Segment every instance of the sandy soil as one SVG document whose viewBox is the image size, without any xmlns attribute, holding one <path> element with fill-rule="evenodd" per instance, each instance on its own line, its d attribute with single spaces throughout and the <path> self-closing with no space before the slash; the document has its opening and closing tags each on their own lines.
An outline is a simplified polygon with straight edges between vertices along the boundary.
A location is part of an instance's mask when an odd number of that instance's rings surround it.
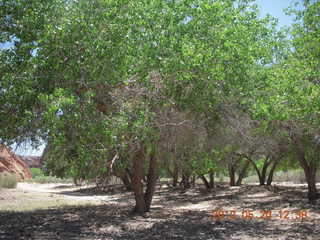
<svg viewBox="0 0 320 240">
<path fill-rule="evenodd" d="M 163 186 L 157 192 L 154 198 L 152 210 L 143 217 L 131 215 L 131 210 L 134 205 L 132 193 L 124 192 L 117 188 L 113 188 L 106 193 L 100 193 L 89 187 L 80 188 L 65 184 L 36 184 L 20 183 L 15 190 L 0 190 L 0 239 L 116 239 L 229 239 L 279 239 L 283 240 L 288 239 L 313 239 L 320 240 L 320 201 L 315 205 L 310 205 L 306 199 L 306 186 L 302 184 L 278 184 L 274 187 L 268 188 L 262 186 L 248 185 L 240 187 L 229 187 L 220 183 L 214 190 L 208 192 L 199 187 L 184 191 Z"/>
</svg>

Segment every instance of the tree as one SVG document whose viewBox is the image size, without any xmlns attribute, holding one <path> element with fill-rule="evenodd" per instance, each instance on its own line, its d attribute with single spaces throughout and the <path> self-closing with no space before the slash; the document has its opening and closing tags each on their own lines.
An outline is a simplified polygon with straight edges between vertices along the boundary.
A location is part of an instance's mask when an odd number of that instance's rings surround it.
<svg viewBox="0 0 320 240">
<path fill-rule="evenodd" d="M 115 160 L 127 158 L 130 163 L 131 183 L 136 202 L 135 210 L 140 214 L 150 210 L 156 180 L 158 176 L 159 148 L 167 139 L 167 129 L 170 125 L 177 128 L 189 120 L 204 119 L 199 126 L 201 133 L 195 133 L 198 142 L 187 151 L 191 143 L 187 141 L 188 146 L 183 146 L 184 140 L 177 144 L 181 162 L 204 164 L 197 157 L 207 150 L 203 141 L 215 128 L 215 124 L 207 124 L 217 119 L 215 112 L 223 104 L 244 99 L 256 78 L 261 78 L 260 72 L 253 74 L 254 70 L 273 61 L 273 49 L 275 25 L 271 18 L 259 19 L 256 7 L 247 0 L 164 1 L 160 0 L 144 1 L 95 0 L 91 1 L 56 1 L 48 10 L 50 18 L 43 17 L 35 38 L 31 42 L 36 45 L 33 54 L 22 54 L 20 59 L 24 65 L 21 69 L 22 82 L 17 81 L 16 75 L 8 67 L 11 59 L 5 53 L 5 72 L 0 99 L 4 106 L 4 113 L 9 113 L 14 105 L 19 113 L 14 115 L 16 122 L 10 131 L 2 132 L 4 140 L 15 141 L 17 137 L 42 138 L 50 144 L 48 167 L 55 173 L 69 174 L 75 177 L 85 174 L 91 177 L 111 174 Z M 163 119 L 163 113 L 169 105 L 179 114 L 187 116 L 182 122 L 170 121 L 175 118 Z M 42 5 L 35 4 L 31 16 L 26 15 L 26 21 L 34 19 L 41 15 Z M 183 179 L 187 187 L 189 178 L 193 173 L 191 168 L 185 167 L 182 172 Z M 55 153 L 62 153 L 57 161 L 53 161 Z M 142 179 L 147 175 L 146 192 Z M 19 50 L 15 48 L 11 53 L 16 54 Z M 194 123 L 191 131 L 197 131 Z M 7 123 L 13 118 L 5 117 Z M 20 124 L 23 128 L 14 128 Z M 94 166 L 100 166 L 97 171 Z"/>
<path fill-rule="evenodd" d="M 2 16 L 0 22 L 0 43 L 11 43 L 11 48 L 7 49 L 0 49 L 0 85 L 1 125 L 6 127 L 0 129 L 0 140 L 8 145 L 25 141 L 30 141 L 36 145 L 39 144 L 37 129 L 40 127 L 37 120 L 41 111 L 37 98 L 39 94 L 50 91 L 49 85 L 47 81 L 42 81 L 38 78 L 46 78 L 42 75 L 33 75 L 34 63 L 34 56 L 37 51 L 40 39 L 44 36 L 46 23 L 53 21 L 59 11 L 61 1 L 17 1 L 5 0 L 0 2 L 0 15 Z"/>
<path fill-rule="evenodd" d="M 305 173 L 308 184 L 308 198 L 312 202 L 319 197 L 316 187 L 316 172 L 319 166 L 320 161 L 319 156 L 318 140 L 319 120 L 319 103 L 317 100 L 320 94 L 320 86 L 319 82 L 320 68 L 320 47 L 318 43 L 320 35 L 320 23 L 319 19 L 320 1 L 304 1 L 304 9 L 297 11 L 297 18 L 301 22 L 294 25 L 292 34 L 294 38 L 293 42 L 294 50 L 291 64 L 292 71 L 296 74 L 295 79 L 301 87 L 298 92 L 295 88 L 294 92 L 297 96 L 294 105 L 300 107 L 294 111 L 298 119 L 299 130 L 295 131 L 296 126 L 290 126 L 291 138 L 296 147 L 297 157 Z M 304 109 L 300 108 L 304 105 Z"/>
<path fill-rule="evenodd" d="M 268 80 L 264 82 L 266 87 L 260 92 L 258 100 L 256 98 L 257 115 L 266 119 L 279 127 L 286 135 L 291 142 L 295 153 L 295 157 L 299 162 L 304 171 L 308 185 L 308 197 L 311 203 L 318 198 L 315 179 L 316 175 L 316 171 L 319 165 L 318 130 L 319 132 L 319 101 L 317 101 L 320 93 L 319 82 L 319 58 L 320 48 L 318 41 L 320 35 L 319 20 L 319 16 L 320 6 L 319 1 L 303 1 L 303 9 L 291 11 L 297 16 L 296 21 L 292 28 L 291 32 L 293 40 L 286 52 L 285 57 L 281 62 L 272 66 L 268 69 L 269 73 Z"/>
</svg>

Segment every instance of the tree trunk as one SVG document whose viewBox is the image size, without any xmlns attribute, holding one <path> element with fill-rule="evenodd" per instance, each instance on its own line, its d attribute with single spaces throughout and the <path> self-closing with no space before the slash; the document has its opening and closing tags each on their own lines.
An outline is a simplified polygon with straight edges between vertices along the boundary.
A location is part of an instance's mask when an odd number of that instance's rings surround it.
<svg viewBox="0 0 320 240">
<path fill-rule="evenodd" d="M 143 176 L 142 180 L 144 181 L 142 182 L 146 184 L 147 182 L 147 177 L 145 176 Z"/>
<path fill-rule="evenodd" d="M 229 170 L 228 168 L 229 172 L 230 184 L 230 186 L 235 186 L 235 170 L 233 166 L 231 165 L 229 165 Z"/>
<path fill-rule="evenodd" d="M 270 186 L 272 184 L 274 172 L 278 163 L 278 161 L 275 161 L 272 166 L 269 172 L 268 178 L 267 181 L 267 185 Z"/>
<path fill-rule="evenodd" d="M 310 203 L 314 204 L 316 199 L 320 198 L 319 197 L 316 186 L 316 172 L 317 168 L 315 163 L 314 165 L 314 162 L 308 162 L 308 161 L 305 157 L 305 152 L 304 147 L 299 137 L 296 136 L 292 138 L 295 145 L 295 149 L 298 156 L 298 161 L 299 159 L 300 164 L 304 171 L 308 186 L 308 198 Z"/>
<path fill-rule="evenodd" d="M 246 174 L 246 172 L 250 164 L 250 161 L 248 160 L 247 159 L 244 165 L 239 174 L 238 179 L 236 183 L 236 186 L 240 186 L 242 183 L 242 181 Z"/>
<path fill-rule="evenodd" d="M 83 180 L 83 179 L 79 177 L 75 177 L 74 176 L 73 181 L 76 186 L 82 186 Z"/>
<path fill-rule="evenodd" d="M 129 175 L 125 172 L 121 178 L 122 181 L 127 191 L 131 191 L 132 189 L 132 188 Z"/>
<path fill-rule="evenodd" d="M 215 183 L 214 178 L 214 172 L 212 171 L 210 171 L 209 176 L 210 181 L 209 182 L 209 186 L 211 189 L 214 188 Z"/>
<path fill-rule="evenodd" d="M 316 169 L 314 165 L 313 164 L 309 164 L 309 166 L 305 168 L 304 169 L 305 174 L 308 185 L 308 198 L 310 203 L 315 203 L 315 200 L 318 199 L 319 196 L 317 192 L 316 183 Z"/>
<path fill-rule="evenodd" d="M 266 158 L 263 165 L 261 173 L 261 176 L 260 185 L 265 185 L 266 181 L 267 170 L 271 162 L 270 161 L 269 157 L 266 157 Z"/>
<path fill-rule="evenodd" d="M 173 187 L 176 187 L 178 183 L 179 171 L 178 172 L 179 168 L 178 170 L 178 165 L 175 161 L 174 165 L 173 176 Z"/>
<path fill-rule="evenodd" d="M 189 179 L 189 176 L 185 175 L 184 173 L 182 176 L 182 179 L 181 184 L 182 184 L 184 189 L 187 189 L 191 187 Z"/>
<path fill-rule="evenodd" d="M 191 179 L 192 187 L 195 187 L 196 177 L 195 175 L 192 175 Z"/>
<path fill-rule="evenodd" d="M 265 179 L 262 179 L 262 177 L 259 169 L 255 163 L 252 159 L 247 157 L 247 158 L 252 164 L 258 176 L 260 185 L 264 185 L 265 181 Z"/>
<path fill-rule="evenodd" d="M 144 173 L 143 170 L 144 159 L 145 159 L 144 149 L 141 147 L 135 155 L 133 159 L 132 174 L 132 186 L 135 198 L 136 206 L 135 204 L 134 212 L 135 212 L 142 215 L 146 211 L 146 207 L 143 190 L 143 184 L 142 182 Z"/>
<path fill-rule="evenodd" d="M 203 175 L 199 175 L 199 176 L 201 179 L 206 188 L 206 189 L 210 189 L 210 185 L 205 176 Z"/>
<path fill-rule="evenodd" d="M 154 152 L 150 155 L 149 162 L 149 169 L 147 179 L 147 186 L 145 196 L 145 204 L 146 208 L 145 209 L 147 212 L 151 210 L 150 209 L 151 204 L 155 189 L 157 178 L 157 159 Z"/>
</svg>

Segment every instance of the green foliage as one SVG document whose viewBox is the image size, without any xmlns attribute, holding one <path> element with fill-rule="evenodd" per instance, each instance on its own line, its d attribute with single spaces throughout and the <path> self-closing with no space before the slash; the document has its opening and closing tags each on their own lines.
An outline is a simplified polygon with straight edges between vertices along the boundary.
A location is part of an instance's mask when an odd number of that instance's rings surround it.
<svg viewBox="0 0 320 240">
<path fill-rule="evenodd" d="M 17 184 L 17 178 L 14 174 L 0 173 L 0 189 L 3 188 L 16 188 Z"/>
<path fill-rule="evenodd" d="M 44 171 L 43 173 L 42 169 L 38 168 L 30 168 L 30 171 L 33 179 L 34 178 L 41 176 L 44 176 Z"/>
<path fill-rule="evenodd" d="M 45 79 L 44 74 L 36 71 L 36 65 L 34 61 L 34 54 L 38 47 L 44 32 L 44 27 L 47 22 L 52 22 L 54 18 L 58 17 L 56 10 L 61 6 L 63 1 L 39 1 L 35 0 L 27 1 L 17 1 L 7 0 L 0 3 L 0 15 L 2 16 L 0 22 L 1 27 L 0 38 L 1 43 L 8 41 L 13 42 L 13 48 L 6 50 L 0 49 L 0 88 L 1 124 L 8 126 L 0 129 L 1 141 L 10 144 L 14 142 L 21 142 L 25 140 L 31 140 L 35 145 L 39 144 L 38 139 L 39 133 L 37 129 L 40 127 L 34 119 L 39 117 L 37 113 L 40 107 L 37 100 L 38 95 L 47 91 L 50 84 L 46 80 L 41 82 L 41 79 Z"/>
<path fill-rule="evenodd" d="M 155 153 L 168 139 L 163 122 L 167 120 L 166 112 L 182 113 L 187 117 L 196 115 L 200 125 L 205 125 L 202 136 L 197 135 L 195 127 L 178 139 L 175 157 L 185 164 L 184 171 L 205 174 L 212 171 L 223 171 L 224 164 L 220 164 L 238 149 L 245 148 L 239 143 L 219 143 L 212 147 L 205 143 L 216 133 L 217 124 L 226 107 L 231 106 L 253 114 L 257 118 L 265 121 L 262 128 L 266 132 L 271 122 L 294 123 L 311 132 L 318 128 L 320 108 L 319 101 L 320 93 L 318 80 L 319 72 L 319 34 L 318 17 L 319 3 L 315 1 L 305 1 L 305 8 L 297 13 L 299 21 L 291 30 L 293 41 L 285 40 L 285 31 L 276 31 L 276 20 L 270 17 L 260 18 L 257 6 L 248 0 L 127 1 L 112 0 L 46 1 L 10 1 L 2 2 L 0 13 L 6 17 L 0 20 L 5 27 L 0 36 L 1 43 L 14 38 L 15 44 L 12 49 L 0 52 L 0 88 L 1 124 L 9 127 L 0 129 L 1 140 L 8 143 L 29 140 L 36 144 L 42 139 L 49 144 L 45 153 L 46 174 L 59 176 L 86 179 L 102 178 L 109 172 L 108 163 L 117 157 L 116 168 L 123 169 L 130 166 L 130 160 L 139 146 L 146 147 L 148 155 L 152 149 Z M 308 147 L 308 157 L 314 158 L 313 146 L 306 138 L 305 143 Z M 33 170 L 37 180 L 45 177 Z M 167 148 L 168 154 L 162 154 L 170 157 L 174 154 Z M 226 128 L 225 134 L 232 130 Z"/>
<path fill-rule="evenodd" d="M 194 172 L 198 175 L 204 175 L 213 172 L 218 172 L 220 171 L 220 167 L 219 167 L 217 162 L 218 158 L 219 160 L 221 159 L 217 157 L 216 151 L 212 150 L 211 152 L 201 152 L 195 155 L 196 158 L 191 162 L 191 166 Z"/>
<path fill-rule="evenodd" d="M 320 5 L 319 1 L 303 1 L 299 8 L 295 8 L 291 9 L 290 13 L 296 15 L 296 21 L 290 30 L 292 40 L 285 51 L 287 56 L 276 64 L 269 67 L 266 72 L 267 77 L 263 88 L 255 92 L 254 99 L 253 110 L 258 117 L 265 120 L 268 124 L 276 126 L 293 144 L 297 138 L 301 142 L 302 146 L 292 145 L 292 152 L 280 167 L 285 170 L 296 168 L 297 164 L 293 160 L 299 160 L 295 150 L 300 147 L 300 152 L 303 152 L 305 164 L 309 165 L 314 169 L 318 168 L 320 163 L 320 157 L 318 135 L 320 120 L 320 105 L 318 100 L 320 97 L 320 86 L 319 82 L 320 70 L 320 47 L 319 43 L 320 33 L 319 19 Z"/>
<path fill-rule="evenodd" d="M 38 176 L 31 178 L 33 179 L 27 180 L 27 182 L 34 183 L 44 184 L 55 183 L 72 183 L 72 179 L 60 178 L 53 176 L 38 175 Z"/>
<path fill-rule="evenodd" d="M 319 71 L 320 47 L 318 43 L 320 35 L 319 20 L 318 13 L 320 9 L 320 5 L 318 1 L 304 1 L 305 5 L 304 9 L 292 11 L 297 15 L 297 22 L 292 27 L 291 32 L 293 39 L 289 47 L 287 56 L 285 60 L 277 64 L 270 67 L 266 72 L 268 77 L 264 88 L 257 92 L 260 98 L 256 99 L 255 105 L 258 115 L 266 117 L 271 120 L 290 121 L 296 121 L 303 127 L 310 128 L 319 126 L 319 120 L 318 116 L 320 112 L 320 106 L 317 100 L 320 96 L 320 86 L 318 81 Z"/>
<path fill-rule="evenodd" d="M 31 168 L 30 170 L 32 175 L 32 179 L 27 180 L 28 182 L 35 183 L 45 184 L 48 183 L 72 183 L 72 180 L 69 178 L 60 178 L 55 176 L 45 175 L 45 173 L 42 169 L 38 168 Z"/>
</svg>

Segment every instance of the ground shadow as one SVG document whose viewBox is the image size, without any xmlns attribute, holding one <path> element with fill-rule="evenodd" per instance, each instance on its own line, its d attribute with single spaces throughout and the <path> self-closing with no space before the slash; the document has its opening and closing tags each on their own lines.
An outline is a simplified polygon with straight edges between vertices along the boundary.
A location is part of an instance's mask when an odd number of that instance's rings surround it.
<svg viewBox="0 0 320 240">
<path fill-rule="evenodd" d="M 202 239 L 238 239 L 239 236 L 243 239 L 260 239 L 258 238 L 270 239 L 300 239 L 317 239 L 320 233 L 319 225 L 315 226 L 302 225 L 298 223 L 293 225 L 289 228 L 284 228 L 271 226 L 270 221 L 239 219 L 223 219 L 219 221 L 213 218 L 212 214 L 207 211 L 188 211 L 165 213 L 160 213 L 161 209 L 152 209 L 152 213 L 145 217 L 134 216 L 130 214 L 130 206 L 109 205 L 101 206 L 66 207 L 59 209 L 40 210 L 29 212 L 20 213 L 10 212 L 0 212 L 0 239 L 12 240 L 27 239 L 41 240 L 46 239 L 126 239 L 152 239 L 156 240 L 169 239 L 181 240 Z"/>
<path fill-rule="evenodd" d="M 290 206 L 297 209 L 308 208 L 319 210 L 319 204 L 314 206 L 307 205 L 307 200 L 302 197 L 305 190 L 302 186 L 298 188 L 282 187 L 278 189 L 276 193 L 267 190 L 262 186 L 243 186 L 239 188 L 220 187 L 210 191 L 204 191 L 199 188 L 182 191 L 178 190 L 172 191 L 169 187 L 156 192 L 154 206 L 146 217 L 134 216 L 130 213 L 133 207 L 133 198 L 132 193 L 124 192 L 103 193 L 104 195 L 115 196 L 114 201 L 110 202 L 106 201 L 103 205 L 70 206 L 51 209 L 22 212 L 12 212 L 4 211 L 0 212 L 0 239 L 12 240 L 27 239 L 41 240 L 52 239 L 131 239 L 182 239 L 261 239 L 319 239 L 320 233 L 320 223 L 319 219 L 308 221 L 296 221 L 288 222 L 254 218 L 249 219 L 238 216 L 234 219 L 226 217 L 219 219 L 214 218 L 212 210 L 236 206 L 254 210 L 278 207 L 279 208 Z M 188 208 L 189 204 L 199 204 L 210 201 L 214 203 L 212 209 L 200 210 Z M 74 191 L 64 191 L 60 194 L 66 195 L 89 196 L 95 193 L 90 189 L 85 191 L 81 190 Z M 186 208 L 173 207 L 185 204 Z"/>
</svg>

